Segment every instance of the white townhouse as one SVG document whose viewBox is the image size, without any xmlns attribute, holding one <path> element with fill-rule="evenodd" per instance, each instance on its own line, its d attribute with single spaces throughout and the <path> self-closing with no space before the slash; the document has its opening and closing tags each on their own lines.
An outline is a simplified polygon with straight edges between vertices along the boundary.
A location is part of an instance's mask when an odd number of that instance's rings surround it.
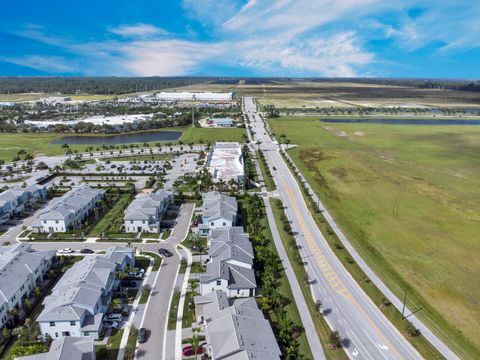
<svg viewBox="0 0 480 360">
<path fill-rule="evenodd" d="M 118 252 L 123 259 L 134 257 L 133 249 L 128 250 L 132 253 L 128 255 L 125 247 L 116 247 L 103 256 L 96 256 L 86 257 L 72 266 L 63 276 L 53 289 L 52 294 L 44 299 L 44 308 L 37 319 L 42 335 L 49 335 L 54 339 L 69 336 L 83 337 L 88 336 L 98 339 L 102 329 L 102 319 L 107 310 L 111 300 L 112 291 L 119 285 L 115 272 L 123 270 L 122 266 L 126 266 L 127 261 L 115 261 L 111 261 L 115 258 L 113 254 Z"/>
<path fill-rule="evenodd" d="M 147 233 L 159 233 L 162 218 L 169 205 L 173 202 L 173 196 L 172 192 L 162 189 L 154 193 L 138 195 L 127 208 L 125 211 L 124 222 L 125 232 L 130 233 L 146 232 Z"/>
<path fill-rule="evenodd" d="M 200 275 L 200 294 L 205 295 L 213 291 L 220 290 L 225 292 L 228 297 L 247 297 L 255 295 L 257 286 L 253 266 L 254 255 L 252 245 L 248 239 L 248 235 L 244 233 L 242 228 L 237 227 L 233 228 L 228 228 L 212 230 L 212 234 L 209 238 L 209 257 L 205 273 Z"/>
<path fill-rule="evenodd" d="M 237 222 L 238 205 L 236 199 L 222 194 L 216 191 L 213 191 L 203 194 L 202 223 L 198 226 L 200 235 L 205 235 L 209 233 L 211 229 L 230 227 L 235 226 Z"/>
<path fill-rule="evenodd" d="M 39 232 L 66 232 L 75 229 L 81 228 L 82 223 L 91 213 L 98 203 L 105 196 L 105 190 L 94 189 L 84 184 L 68 192 L 59 198 L 52 200 L 49 206 L 38 215 L 38 222 L 31 227 L 35 229 Z"/>
<path fill-rule="evenodd" d="M 11 219 L 15 215 L 22 212 L 25 208 L 27 206 L 47 198 L 47 190 L 45 186 L 36 184 L 33 184 L 24 188 L 18 187 L 13 188 L 0 193 L 0 224 L 4 223 Z"/>
<path fill-rule="evenodd" d="M 265 319 L 254 298 L 228 299 L 227 294 L 221 291 L 217 291 L 204 295 L 194 297 L 195 311 L 198 321 L 202 321 L 205 327 L 206 343 L 206 353 L 214 360 L 260 359 L 265 360 L 279 360 L 282 355 L 269 321 Z"/>
<path fill-rule="evenodd" d="M 0 328 L 4 326 L 9 320 L 8 311 L 14 309 L 21 309 L 23 306 L 23 300 L 29 298 L 34 289 L 38 286 L 46 272 L 50 269 L 56 251 L 33 251 L 30 244 L 15 244 L 15 245 L 4 247 L 0 247 Z"/>
</svg>

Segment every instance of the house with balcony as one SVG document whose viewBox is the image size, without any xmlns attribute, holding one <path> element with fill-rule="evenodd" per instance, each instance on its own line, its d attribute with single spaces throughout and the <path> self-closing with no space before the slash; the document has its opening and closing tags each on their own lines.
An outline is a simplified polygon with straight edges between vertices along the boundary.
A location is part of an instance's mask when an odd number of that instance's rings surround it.
<svg viewBox="0 0 480 360">
<path fill-rule="evenodd" d="M 235 226 L 237 222 L 238 205 L 236 199 L 233 197 L 228 196 L 216 191 L 214 191 L 203 194 L 202 219 L 202 224 L 199 225 L 198 230 L 200 235 L 207 235 L 213 229 L 229 227 Z"/>
</svg>

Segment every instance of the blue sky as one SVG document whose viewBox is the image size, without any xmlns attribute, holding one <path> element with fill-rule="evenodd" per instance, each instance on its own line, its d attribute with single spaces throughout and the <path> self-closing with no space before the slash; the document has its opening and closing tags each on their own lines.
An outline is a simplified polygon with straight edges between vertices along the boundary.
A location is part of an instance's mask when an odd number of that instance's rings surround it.
<svg viewBox="0 0 480 360">
<path fill-rule="evenodd" d="M 440 78 L 480 78 L 480 0 L 396 0 L 136 0 L 84 0 L 77 2 L 45 0 L 4 1 L 0 15 L 0 75 L 176 76 L 181 75 L 242 76 L 324 76 L 329 77 L 356 76 Z"/>
</svg>

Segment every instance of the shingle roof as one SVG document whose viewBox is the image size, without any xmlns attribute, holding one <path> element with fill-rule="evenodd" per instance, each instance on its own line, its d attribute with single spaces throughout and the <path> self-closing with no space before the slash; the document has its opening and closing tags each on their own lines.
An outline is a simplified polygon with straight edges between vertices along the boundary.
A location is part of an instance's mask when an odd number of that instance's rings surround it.
<svg viewBox="0 0 480 360">
<path fill-rule="evenodd" d="M 156 220 L 159 209 L 162 205 L 173 193 L 161 189 L 155 193 L 147 194 L 141 194 L 134 199 L 127 208 L 125 212 L 124 220 L 148 220 L 153 217 L 155 221 Z"/>
<path fill-rule="evenodd" d="M 215 191 L 214 191 L 203 194 L 203 216 L 209 219 L 209 221 L 214 220 L 219 218 L 230 219 L 232 222 L 238 211 L 238 207 L 236 198 L 227 196 Z"/>
<path fill-rule="evenodd" d="M 55 339 L 51 344 L 49 352 L 45 353 L 21 357 L 16 357 L 17 360 L 92 360 L 95 358 L 94 341 L 93 337 L 75 337 L 69 336 L 58 339 Z"/>
</svg>

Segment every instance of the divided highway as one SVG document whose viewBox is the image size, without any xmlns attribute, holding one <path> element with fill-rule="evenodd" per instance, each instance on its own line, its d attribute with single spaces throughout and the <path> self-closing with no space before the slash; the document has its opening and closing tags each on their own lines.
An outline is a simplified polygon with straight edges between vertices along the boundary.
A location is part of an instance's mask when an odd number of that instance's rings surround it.
<svg viewBox="0 0 480 360">
<path fill-rule="evenodd" d="M 266 130 L 265 125 L 257 112 L 253 98 L 248 97 L 244 99 L 244 107 L 245 115 L 249 118 L 255 140 L 261 142 L 259 148 L 263 151 L 277 187 L 277 191 L 286 208 L 287 215 L 296 234 L 297 240 L 301 245 L 304 259 L 309 277 L 312 281 L 312 287 L 316 300 L 321 300 L 326 320 L 332 328 L 338 331 L 343 340 L 343 345 L 348 356 L 352 359 L 421 359 L 422 357 L 394 326 L 389 321 L 368 297 L 343 266 L 330 248 L 314 221 L 304 201 L 302 192 L 294 177 L 279 152 L 278 145 L 273 142 Z"/>
</svg>

